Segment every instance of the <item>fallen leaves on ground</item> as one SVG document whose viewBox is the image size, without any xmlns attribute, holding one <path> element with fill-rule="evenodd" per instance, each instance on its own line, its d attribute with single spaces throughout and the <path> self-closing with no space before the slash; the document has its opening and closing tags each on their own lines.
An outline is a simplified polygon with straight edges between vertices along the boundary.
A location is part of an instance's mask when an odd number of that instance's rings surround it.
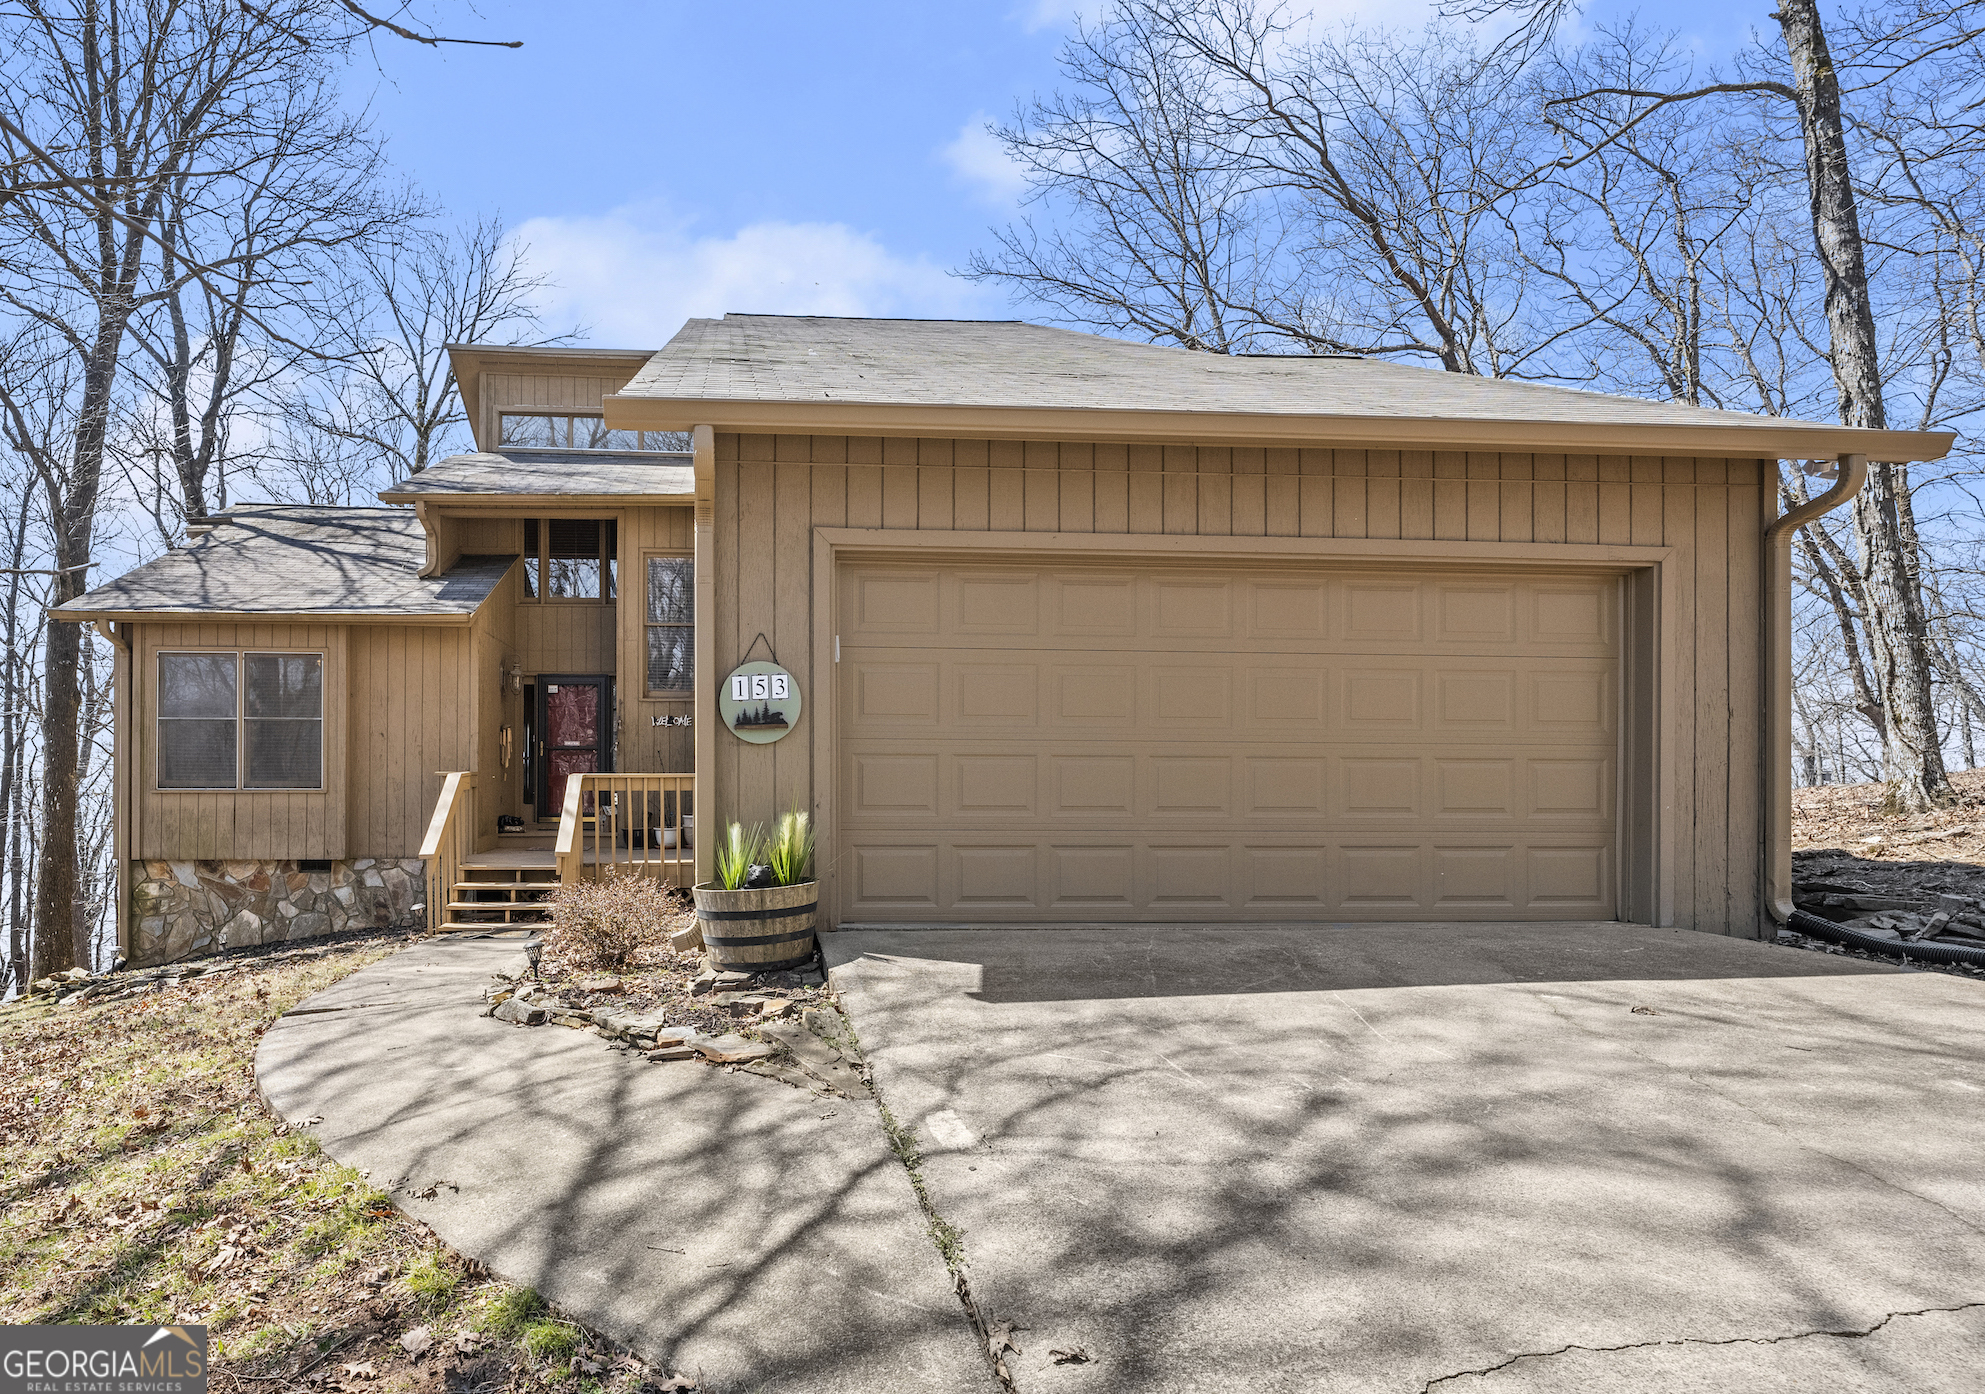
<svg viewBox="0 0 1985 1394">
<path fill-rule="evenodd" d="M 319 1117 L 290 1128 L 268 1111 L 254 1082 L 253 1051 L 269 1024 L 304 998 L 404 945 L 403 935 L 361 934 L 229 955 L 224 972 L 195 973 L 143 992 L 57 1007 L 47 995 L 0 1006 L 0 1323 L 204 1324 L 209 1330 L 215 1394 L 288 1394 L 291 1390 L 495 1394 L 583 1388 L 590 1394 L 631 1394 L 659 1383 L 639 1360 L 445 1249 L 362 1173 L 331 1161 L 305 1129 Z M 531 1333 L 547 1326 L 580 1330 L 582 1359 L 531 1354 Z"/>
</svg>

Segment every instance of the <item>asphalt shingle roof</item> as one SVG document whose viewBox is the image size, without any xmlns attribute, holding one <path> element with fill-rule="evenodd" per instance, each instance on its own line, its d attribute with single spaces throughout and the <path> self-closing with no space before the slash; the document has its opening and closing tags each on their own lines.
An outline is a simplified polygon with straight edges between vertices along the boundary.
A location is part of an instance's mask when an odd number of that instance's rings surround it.
<svg viewBox="0 0 1985 1394">
<path fill-rule="evenodd" d="M 1378 360 L 1284 355 L 1230 356 L 1145 344 L 1020 322 L 873 319 L 731 314 L 721 319 L 691 319 L 614 399 L 739 405 L 738 421 L 758 421 L 749 406 L 813 404 L 827 410 L 865 405 L 885 411 L 919 408 L 1154 413 L 1303 422 L 1496 423 L 1575 434 L 1582 429 L 1747 432 L 1770 433 L 1824 432 L 1840 451 L 1902 445 L 1921 452 L 1942 433 L 1878 433 L 1534 383 L 1469 376 Z M 805 429 L 754 425 L 740 429 Z"/>
<path fill-rule="evenodd" d="M 472 495 L 551 496 L 615 496 L 691 495 L 695 490 L 690 456 L 649 453 L 510 449 L 500 453 L 473 453 L 448 457 L 379 493 L 382 499 L 395 502 Z"/>
<path fill-rule="evenodd" d="M 416 574 L 425 559 L 425 532 L 412 511 L 404 508 L 241 505 L 208 534 L 96 588 L 61 609 L 61 618 L 82 619 L 128 612 L 438 616 L 467 616 L 482 604 L 516 559 L 508 556 L 464 557 L 444 575 L 424 579 Z"/>
</svg>

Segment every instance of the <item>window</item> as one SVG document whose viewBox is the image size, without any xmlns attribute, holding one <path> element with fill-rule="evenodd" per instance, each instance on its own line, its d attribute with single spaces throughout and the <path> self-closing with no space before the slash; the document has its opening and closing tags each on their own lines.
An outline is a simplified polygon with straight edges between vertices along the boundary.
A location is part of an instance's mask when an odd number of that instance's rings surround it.
<svg viewBox="0 0 1985 1394">
<path fill-rule="evenodd" d="M 323 656 L 315 653 L 209 652 L 161 652 L 159 656 L 157 777 L 161 790 L 322 789 Z"/>
<path fill-rule="evenodd" d="M 524 591 L 526 598 L 544 600 L 612 601 L 617 593 L 617 520 L 571 519 L 527 519 L 524 526 Z"/>
<path fill-rule="evenodd" d="M 646 627 L 647 647 L 647 690 L 651 693 L 688 693 L 694 690 L 694 604 L 692 559 L 685 556 L 651 556 L 646 559 L 647 583 Z"/>
<path fill-rule="evenodd" d="M 602 416 L 558 413 L 504 413 L 500 414 L 499 447 L 685 453 L 691 450 L 689 433 L 606 429 Z"/>
</svg>

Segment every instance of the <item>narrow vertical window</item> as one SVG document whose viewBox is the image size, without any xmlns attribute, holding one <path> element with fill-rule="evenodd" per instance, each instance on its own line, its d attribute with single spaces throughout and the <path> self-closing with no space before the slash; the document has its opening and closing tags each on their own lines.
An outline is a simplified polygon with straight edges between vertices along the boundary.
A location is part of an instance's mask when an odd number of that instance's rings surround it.
<svg viewBox="0 0 1985 1394">
<path fill-rule="evenodd" d="M 260 789 L 317 789 L 322 787 L 322 655 L 315 654 L 246 653 L 245 657 L 244 745 L 246 769 L 244 787 Z"/>
<path fill-rule="evenodd" d="M 524 594 L 526 598 L 537 599 L 543 595 L 541 571 L 540 525 L 538 519 L 527 519 L 524 524 Z"/>
<path fill-rule="evenodd" d="M 649 556 L 646 561 L 647 691 L 658 694 L 687 694 L 693 690 L 694 603 L 692 559 L 687 557 Z"/>
<path fill-rule="evenodd" d="M 234 789 L 237 785 L 237 655 L 231 653 L 163 653 L 159 654 L 157 786 L 162 789 Z"/>
</svg>

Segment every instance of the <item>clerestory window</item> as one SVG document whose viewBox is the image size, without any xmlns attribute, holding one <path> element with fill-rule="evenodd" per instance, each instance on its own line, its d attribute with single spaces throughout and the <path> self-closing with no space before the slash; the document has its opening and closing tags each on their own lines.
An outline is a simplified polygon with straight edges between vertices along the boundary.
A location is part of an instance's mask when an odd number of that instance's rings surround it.
<svg viewBox="0 0 1985 1394">
<path fill-rule="evenodd" d="M 500 414 L 499 447 L 685 453 L 692 449 L 688 432 L 644 431 L 605 428 L 602 416 L 573 413 L 505 413 Z"/>
</svg>

